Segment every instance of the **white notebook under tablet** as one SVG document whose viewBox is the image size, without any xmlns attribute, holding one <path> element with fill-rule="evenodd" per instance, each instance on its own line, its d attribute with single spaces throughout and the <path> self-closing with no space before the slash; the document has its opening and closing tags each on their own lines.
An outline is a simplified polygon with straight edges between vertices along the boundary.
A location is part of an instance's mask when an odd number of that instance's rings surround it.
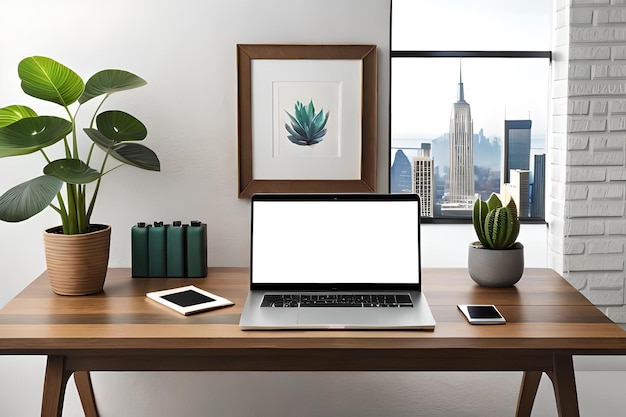
<svg viewBox="0 0 626 417">
<path fill-rule="evenodd" d="M 188 315 L 227 306 L 235 304 L 232 301 L 191 285 L 146 293 L 147 297 L 184 315 Z"/>
</svg>

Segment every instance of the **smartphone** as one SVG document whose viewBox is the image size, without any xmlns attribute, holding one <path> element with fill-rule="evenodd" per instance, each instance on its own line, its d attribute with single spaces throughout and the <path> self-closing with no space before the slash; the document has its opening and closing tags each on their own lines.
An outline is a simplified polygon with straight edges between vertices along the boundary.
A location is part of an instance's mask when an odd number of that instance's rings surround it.
<svg viewBox="0 0 626 417">
<path fill-rule="evenodd" d="M 506 323 L 506 320 L 494 305 L 458 305 L 459 310 L 464 314 L 469 323 L 474 324 L 502 324 Z"/>
</svg>

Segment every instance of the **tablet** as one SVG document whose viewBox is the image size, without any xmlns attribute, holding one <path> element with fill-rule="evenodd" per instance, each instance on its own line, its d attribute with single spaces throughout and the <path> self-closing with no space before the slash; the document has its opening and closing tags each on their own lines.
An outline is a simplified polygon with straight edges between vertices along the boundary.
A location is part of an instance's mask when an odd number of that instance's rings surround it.
<svg viewBox="0 0 626 417">
<path fill-rule="evenodd" d="M 181 287 L 146 293 L 147 297 L 168 307 L 184 315 L 188 315 L 221 307 L 229 306 L 235 304 L 231 301 L 191 285 Z"/>
<path fill-rule="evenodd" d="M 463 313 L 468 321 L 472 324 L 504 324 L 506 321 L 502 315 L 494 305 L 458 305 L 459 310 Z"/>
</svg>

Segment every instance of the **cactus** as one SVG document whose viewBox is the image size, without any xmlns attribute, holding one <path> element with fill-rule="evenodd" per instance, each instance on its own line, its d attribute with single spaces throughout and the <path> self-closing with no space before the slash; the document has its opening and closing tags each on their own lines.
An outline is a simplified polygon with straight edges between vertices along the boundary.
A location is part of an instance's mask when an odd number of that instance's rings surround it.
<svg viewBox="0 0 626 417">
<path fill-rule="evenodd" d="M 505 207 L 496 193 L 492 193 L 488 201 L 476 200 L 473 207 L 472 221 L 478 238 L 482 246 L 489 249 L 508 249 L 515 243 L 519 233 L 520 224 L 518 216 L 517 207 L 513 199 L 509 200 L 508 204 Z"/>
</svg>

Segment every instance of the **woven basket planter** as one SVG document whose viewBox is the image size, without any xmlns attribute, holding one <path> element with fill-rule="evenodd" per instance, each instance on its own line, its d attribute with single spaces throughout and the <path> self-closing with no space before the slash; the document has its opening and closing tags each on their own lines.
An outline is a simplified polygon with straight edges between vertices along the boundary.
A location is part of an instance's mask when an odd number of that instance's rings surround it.
<svg viewBox="0 0 626 417">
<path fill-rule="evenodd" d="M 48 229 L 43 234 L 45 255 L 49 280 L 53 292 L 60 295 L 87 295 L 102 292 L 107 271 L 109 255 L 111 227 L 106 225 L 90 225 L 93 231 L 88 233 L 71 235 L 64 235 L 60 226 Z"/>
</svg>

